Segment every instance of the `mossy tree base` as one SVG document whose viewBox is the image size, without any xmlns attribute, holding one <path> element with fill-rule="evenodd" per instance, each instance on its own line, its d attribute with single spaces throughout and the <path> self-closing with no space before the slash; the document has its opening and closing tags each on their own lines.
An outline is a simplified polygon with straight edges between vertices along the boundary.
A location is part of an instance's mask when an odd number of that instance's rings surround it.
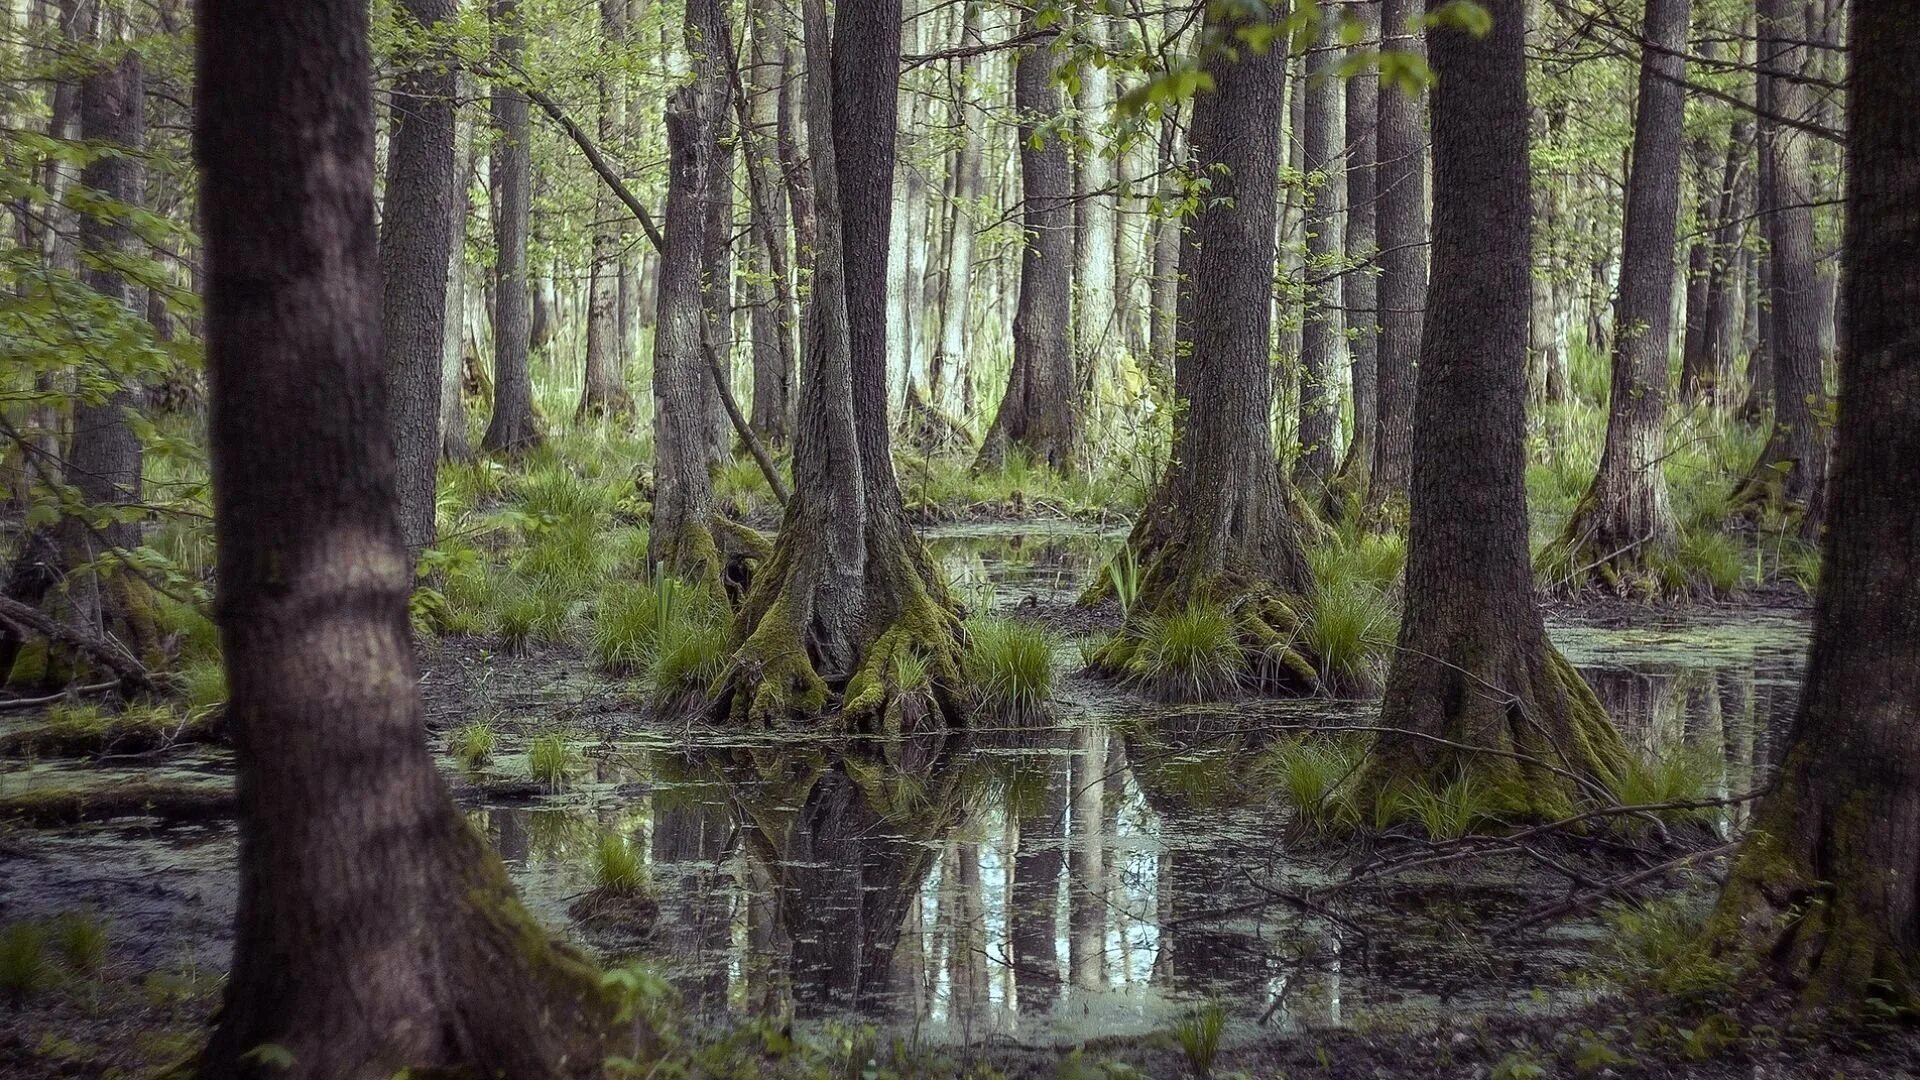
<svg viewBox="0 0 1920 1080">
<path fill-rule="evenodd" d="M 1665 596 L 1685 596 L 1695 591 L 1694 583 L 1675 580 L 1676 533 L 1663 491 L 1658 498 L 1636 508 L 1615 506 L 1610 510 L 1597 485 L 1583 496 L 1555 541 L 1543 552 L 1539 568 L 1547 579 L 1544 586 L 1554 593 L 1573 596 L 1594 589 L 1614 595 L 1653 599 Z"/>
</svg>

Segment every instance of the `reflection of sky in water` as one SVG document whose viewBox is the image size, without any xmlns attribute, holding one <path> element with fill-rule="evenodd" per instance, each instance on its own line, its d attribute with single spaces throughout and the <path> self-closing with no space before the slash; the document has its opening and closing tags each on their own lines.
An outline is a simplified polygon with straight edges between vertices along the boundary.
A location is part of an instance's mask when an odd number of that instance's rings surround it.
<svg viewBox="0 0 1920 1080">
<path fill-rule="evenodd" d="M 621 739 L 555 807 L 476 810 L 533 908 L 554 924 L 591 884 L 591 854 L 604 831 L 623 833 L 646 858 L 662 916 L 650 943 L 590 933 L 583 943 L 610 954 L 637 953 L 664 967 L 696 1007 L 791 1010 L 804 1021 L 860 1010 L 938 1039 L 972 1041 L 998 1035 L 1042 1042 L 1163 1029 L 1201 1000 L 1220 999 L 1240 1024 L 1264 1017 L 1281 1028 L 1345 1023 L 1370 1012 L 1527 1005 L 1539 987 L 1561 1001 L 1581 993 L 1570 981 L 1594 949 L 1596 924 L 1572 922 L 1514 943 L 1447 928 L 1494 925 L 1527 909 L 1537 898 L 1491 876 L 1449 882 L 1415 877 L 1377 897 L 1396 932 L 1361 942 L 1321 917 L 1269 902 L 1263 884 L 1314 885 L 1335 870 L 1327 857 L 1286 851 L 1271 783 L 1247 783 L 1259 736 L 1218 737 L 1273 722 L 1373 723 L 1373 703 L 1261 702 L 1170 710 L 1071 679 L 1058 689 L 1054 728 L 1016 734 L 996 731 L 931 753 L 932 766 L 900 770 L 872 749 L 848 759 L 820 745 L 733 738 L 706 745 L 685 728 Z M 1718 622 L 1678 617 L 1629 631 L 1554 625 L 1553 637 L 1589 679 L 1634 748 L 1665 753 L 1688 747 L 1716 793 L 1747 792 L 1764 778 L 1772 741 L 1790 715 L 1805 642 L 1803 624 L 1786 616 L 1741 613 Z M 1007 608 L 1031 591 L 1049 600 L 1070 597 L 1116 540 L 1083 534 L 1038 538 L 977 529 L 933 545 L 949 571 Z M 903 774 L 916 777 L 899 808 L 877 809 Z"/>
</svg>

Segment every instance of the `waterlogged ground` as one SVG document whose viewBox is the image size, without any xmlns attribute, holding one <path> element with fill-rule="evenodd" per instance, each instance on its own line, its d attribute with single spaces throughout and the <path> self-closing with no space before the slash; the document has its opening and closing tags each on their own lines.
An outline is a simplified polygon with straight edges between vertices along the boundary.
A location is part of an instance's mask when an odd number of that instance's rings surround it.
<svg viewBox="0 0 1920 1080">
<path fill-rule="evenodd" d="M 1236 1033 L 1413 1022 L 1446 1012 L 1509 1011 L 1584 1001 L 1609 932 L 1591 915 L 1507 934 L 1501 926 L 1567 891 L 1564 882 L 1512 862 L 1459 865 L 1390 879 L 1315 911 L 1281 897 L 1330 883 L 1365 854 L 1287 838 L 1289 814 L 1260 770 L 1272 743 L 1302 726 L 1372 725 L 1373 703 L 1318 700 L 1169 708 L 1075 676 L 1060 678 L 1046 723 L 876 745 L 733 733 L 646 720 L 634 688 L 607 683 L 570 652 L 496 658 L 474 643 L 447 643 L 428 657 L 426 687 L 437 730 L 483 715 L 501 728 L 503 753 L 474 774 L 446 765 L 462 801 L 499 850 L 536 915 L 610 962 L 636 958 L 663 969 L 695 1010 L 791 1013 L 804 1024 L 855 1015 L 938 1043 L 1047 1045 L 1166 1030 L 1202 1002 L 1219 1002 Z M 1552 636 L 1591 681 L 1636 750 L 1688 761 L 1709 793 L 1738 794 L 1761 784 L 1793 703 L 1805 642 L 1804 615 L 1788 611 L 1710 609 L 1635 616 L 1631 628 L 1556 614 Z M 113 963 L 171 985 L 203 985 L 224 967 L 234 895 L 235 830 L 228 821 L 175 826 L 124 818 L 113 823 L 0 833 L 0 923 L 82 909 L 107 919 Z M 1013 614 L 1059 612 L 1118 539 L 1087 531 L 1029 532 L 997 526 L 934 529 L 933 548 L 970 606 Z M 43 786 L 165 779 L 216 786 L 228 783 L 223 753 L 203 750 L 147 760 L 9 765 L 0 795 Z M 658 910 L 650 926 L 606 918 L 582 925 L 571 912 L 594 885 L 594 855 L 606 835 L 624 837 L 644 861 Z M 557 727 L 570 733 L 578 759 L 566 789 L 548 795 L 527 792 L 526 738 Z M 1736 831 L 1745 810 L 1732 806 L 1710 822 L 1724 836 Z M 1059 647 L 1062 672 L 1079 666 L 1070 632 Z"/>
</svg>

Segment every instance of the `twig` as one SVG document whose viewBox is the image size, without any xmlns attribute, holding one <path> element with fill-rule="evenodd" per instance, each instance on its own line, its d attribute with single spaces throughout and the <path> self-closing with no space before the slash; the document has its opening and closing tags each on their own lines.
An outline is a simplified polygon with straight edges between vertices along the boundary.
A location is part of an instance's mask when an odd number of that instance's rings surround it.
<svg viewBox="0 0 1920 1080">
<path fill-rule="evenodd" d="M 110 691 L 122 685 L 117 681 L 70 688 L 57 693 L 41 697 L 15 699 L 0 701 L 0 711 L 22 710 L 57 703 L 72 697 Z"/>
<path fill-rule="evenodd" d="M 1687 864 L 1727 853 L 1738 846 L 1739 841 L 1732 841 L 1712 848 L 1687 853 L 1652 867 L 1603 884 L 1588 892 L 1535 911 L 1496 930 L 1496 936 L 1527 928 L 1573 913 L 1590 904 L 1605 897 L 1633 887 Z"/>
</svg>

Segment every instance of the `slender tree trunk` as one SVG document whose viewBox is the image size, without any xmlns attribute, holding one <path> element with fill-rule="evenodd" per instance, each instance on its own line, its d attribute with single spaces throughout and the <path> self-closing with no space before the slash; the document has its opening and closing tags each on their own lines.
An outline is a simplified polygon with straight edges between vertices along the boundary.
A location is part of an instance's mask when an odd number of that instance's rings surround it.
<svg viewBox="0 0 1920 1080">
<path fill-rule="evenodd" d="M 1723 210 L 1719 179 L 1725 174 L 1727 158 L 1738 150 L 1737 143 L 1722 151 L 1705 132 L 1694 139 L 1686 154 L 1693 167 L 1696 201 L 1694 234 L 1689 244 L 1685 289 L 1685 319 L 1682 352 L 1681 401 L 1690 406 L 1712 400 L 1717 383 L 1717 375 L 1712 366 L 1710 292 L 1717 234 L 1717 214 Z M 1703 42 L 1699 50 L 1703 58 L 1714 58 L 1718 52 L 1713 42 Z"/>
<path fill-rule="evenodd" d="M 1367 491 L 1378 419 L 1377 370 L 1378 340 L 1377 283 L 1371 263 L 1377 253 L 1377 203 L 1376 199 L 1378 80 L 1369 74 L 1347 79 L 1345 125 L 1347 202 L 1344 232 L 1345 256 L 1350 265 L 1362 267 L 1342 275 L 1341 284 L 1345 319 L 1350 335 L 1353 434 L 1340 469 L 1340 491 L 1362 498 Z M 1379 0 L 1362 0 L 1349 6 L 1349 16 L 1359 23 L 1364 42 L 1379 38 L 1381 11 Z"/>
<path fill-rule="evenodd" d="M 1228 52 L 1236 33 L 1251 26 L 1236 10 L 1215 6 L 1205 11 L 1199 56 L 1214 78 L 1215 90 L 1196 95 L 1190 133 L 1196 169 L 1213 183 L 1182 251 L 1181 334 L 1175 369 L 1176 422 L 1171 464 L 1129 538 L 1128 548 L 1143 569 L 1141 588 L 1127 625 L 1094 659 L 1093 668 L 1117 676 L 1129 672 L 1148 620 L 1198 604 L 1235 605 L 1247 641 L 1245 683 L 1265 690 L 1315 687 L 1320 675 L 1300 648 L 1289 602 L 1312 586 L 1303 550 L 1289 514 L 1289 491 L 1275 461 L 1270 430 L 1272 291 L 1276 261 L 1277 189 L 1283 139 L 1270 120 L 1281 106 L 1286 60 L 1283 50 Z M 1170 696 L 1195 696 L 1216 689 L 1171 685 L 1154 688 Z"/>
<path fill-rule="evenodd" d="M 1819 534 L 1818 492 L 1825 479 L 1827 419 L 1819 340 L 1819 290 L 1815 264 L 1808 134 L 1776 124 L 1770 139 L 1763 140 L 1773 202 L 1763 218 L 1769 240 L 1769 347 L 1773 377 L 1774 422 L 1767 444 L 1734 495 L 1734 502 L 1762 521 L 1796 516 L 1800 535 L 1811 540 Z M 1796 0 L 1763 0 L 1759 22 L 1763 66 L 1796 73 L 1804 69 L 1806 53 Z M 1780 116 L 1801 117 L 1810 111 L 1808 89 L 1791 78 L 1765 78 L 1772 110 Z"/>
<path fill-rule="evenodd" d="M 1157 160 L 1163 171 L 1155 190 L 1162 207 L 1151 223 L 1152 266 L 1149 299 L 1149 372 L 1153 384 L 1164 392 L 1171 389 L 1178 329 L 1177 310 L 1183 223 L 1175 208 L 1182 199 L 1182 169 L 1189 160 L 1179 105 L 1168 105 L 1160 122 Z M 1182 16 L 1170 9 L 1163 17 L 1164 46 L 1171 54 Z"/>
<path fill-rule="evenodd" d="M 790 442 L 793 383 L 796 376 L 798 311 L 793 302 L 792 260 L 788 250 L 789 205 L 785 189 L 770 181 L 776 167 L 781 87 L 789 75 L 784 60 L 786 46 L 781 14 L 766 0 L 758 0 L 749 6 L 750 34 L 750 68 L 744 81 L 750 101 L 749 198 L 755 202 L 754 255 L 757 273 L 778 279 L 757 286 L 752 314 L 753 365 L 752 428 L 765 443 L 778 448 Z"/>
<path fill-rule="evenodd" d="M 650 563 L 683 576 L 718 586 L 724 565 L 714 532 L 717 510 L 711 479 L 719 456 L 714 452 L 708 404 L 716 392 L 705 348 L 722 356 L 717 321 L 702 286 L 712 287 L 712 246 L 716 217 L 710 203 L 719 183 L 714 174 L 726 166 L 718 145 L 731 90 L 724 68 L 726 53 L 717 46 L 726 30 L 718 0 L 697 0 L 687 7 L 684 24 L 688 51 L 695 56 L 695 77 L 670 91 L 665 111 L 669 169 L 653 360 L 655 487 L 649 554 Z"/>
<path fill-rule="evenodd" d="M 1667 403 L 1671 395 L 1668 367 L 1674 275 L 1674 251 L 1683 138 L 1684 90 L 1678 81 L 1683 75 L 1690 0 L 1648 0 L 1633 153 L 1627 191 L 1619 298 L 1616 308 L 1608 429 L 1598 473 L 1558 540 L 1568 570 L 1560 584 L 1577 590 L 1590 583 L 1623 590 L 1655 580 L 1658 566 L 1677 538 L 1665 477 Z"/>
<path fill-rule="evenodd" d="M 402 533 L 409 553 L 416 556 L 435 541 L 436 470 L 441 448 L 439 424 L 448 272 L 456 178 L 454 117 L 456 81 L 454 70 L 438 58 L 414 56 L 396 80 L 384 210 L 380 227 L 380 259 L 383 284 L 382 318 Z M 406 0 L 406 16 L 428 33 L 456 15 L 456 0 Z"/>
<path fill-rule="evenodd" d="M 598 185 L 594 202 L 595 222 L 590 256 L 584 382 L 578 413 L 579 417 L 626 416 L 632 412 L 632 399 L 625 380 L 626 342 L 621 324 L 621 277 L 624 264 L 621 206 L 606 185 Z M 623 81 L 616 72 L 602 72 L 598 77 L 598 136 L 602 146 L 614 146 L 626 133 L 626 96 Z M 625 48 L 627 0 L 599 0 L 603 47 L 611 52 Z"/>
<path fill-rule="evenodd" d="M 1022 252 L 1019 297 L 1013 328 L 1013 357 L 1007 388 L 974 466 L 979 472 L 1001 468 L 1012 449 L 1019 448 L 1047 467 L 1065 470 L 1075 467 L 1077 435 L 1074 364 L 1070 343 L 1074 230 L 1071 165 L 1065 137 L 1051 127 L 1059 121 L 1061 105 L 1054 48 L 1058 29 L 1039 29 L 1031 11 L 1021 24 L 1023 34 L 1034 38 L 1015 60 L 1015 106 L 1018 113 L 1023 226 L 1028 237 Z"/>
<path fill-rule="evenodd" d="M 1847 200 L 1841 270 L 1846 338 L 1840 357 L 1841 397 L 1821 578 L 1807 678 L 1776 782 L 1759 806 L 1709 927 L 1709 949 L 1733 961 L 1744 979 L 1759 976 L 1792 993 L 1805 1019 L 1863 1020 L 1885 1013 L 1868 1002 L 1905 1011 L 1920 997 L 1920 865 L 1913 837 L 1920 833 L 1920 595 L 1920 513 L 1912 482 L 1920 468 L 1920 261 L 1920 86 L 1911 75 L 1911 14 L 1898 3 L 1854 4 L 1847 106 Z"/>
<path fill-rule="evenodd" d="M 1492 28 L 1483 38 L 1446 24 L 1429 30 L 1429 55 L 1437 77 L 1432 93 L 1434 213 L 1431 278 L 1419 361 L 1404 616 L 1381 711 L 1382 734 L 1365 777 L 1372 791 L 1389 792 L 1405 782 L 1445 785 L 1458 771 L 1487 779 L 1515 813 L 1552 818 L 1610 786 L 1625 763 L 1625 748 L 1593 693 L 1549 642 L 1532 588 L 1525 486 L 1525 392 L 1531 216 L 1514 210 L 1530 206 L 1523 0 L 1489 0 Z M 1458 750 L 1423 735 L 1487 751 Z"/>
<path fill-rule="evenodd" d="M 1753 121 L 1744 116 L 1734 119 L 1721 177 L 1705 297 L 1705 357 L 1701 365 L 1711 378 L 1708 399 L 1722 405 L 1729 403 L 1725 391 L 1734 372 L 1734 361 L 1741 344 L 1738 334 L 1744 306 L 1742 269 L 1744 256 L 1743 242 L 1749 210 L 1752 169 L 1747 165 L 1752 151 Z"/>
<path fill-rule="evenodd" d="M 547 937 L 520 906 L 498 860 L 448 797 L 429 755 L 407 626 L 412 574 L 396 517 L 395 471 L 388 422 L 379 334 L 381 303 L 373 213 L 373 129 L 367 5 L 339 0 L 313 0 L 297 19 L 251 0 L 202 0 L 198 7 L 197 134 L 209 269 L 208 332 L 219 612 L 237 754 L 241 859 L 233 961 L 217 1026 L 198 1066 L 202 1078 L 258 1076 L 257 1048 L 280 1047 L 292 1064 L 275 1074 L 297 1078 L 385 1076 L 408 1070 L 542 1077 L 596 1074 L 611 1045 L 612 1009 L 592 968 Z"/>
<path fill-rule="evenodd" d="M 1333 479 L 1339 450 L 1341 364 L 1345 361 L 1342 280 L 1329 269 L 1343 254 L 1344 150 L 1345 136 L 1343 80 L 1337 77 L 1337 19 L 1325 17 L 1317 44 L 1308 54 L 1301 92 L 1305 97 L 1302 136 L 1305 170 L 1311 186 L 1303 220 L 1307 260 L 1301 347 L 1297 437 L 1300 452 L 1294 463 L 1293 480 L 1311 506 L 1323 503 Z"/>
<path fill-rule="evenodd" d="M 939 345 L 931 361 L 931 398 L 938 407 L 957 418 L 964 410 L 962 367 L 968 362 L 970 301 L 975 291 L 973 255 L 977 225 L 974 218 L 982 192 L 982 144 L 979 83 L 985 64 L 981 55 L 962 58 L 955 93 L 955 119 L 959 142 L 952 161 L 952 229 L 947 254 Z M 967 4 L 963 24 L 963 46 L 980 43 L 980 7 Z"/>
<path fill-rule="evenodd" d="M 529 105 L 524 93 L 509 86 L 497 84 L 492 91 L 491 110 L 495 136 L 490 168 L 496 253 L 494 289 L 494 394 L 492 415 L 481 445 L 488 452 L 514 456 L 540 443 L 533 410 L 530 363 L 532 333 L 528 275 L 528 227 L 531 204 L 531 171 Z M 525 50 L 517 0 L 490 0 L 490 16 L 494 24 L 495 50 L 510 69 L 520 64 Z"/>
<path fill-rule="evenodd" d="M 450 216 L 449 270 L 441 356 L 443 366 L 440 389 L 440 455 L 448 461 L 465 462 L 474 456 L 468 437 L 463 380 L 468 275 L 466 257 L 467 223 L 471 210 L 470 190 L 475 164 L 471 125 L 456 115 L 455 142 L 456 178 L 453 197 L 448 208 Z M 456 98 L 463 87 L 456 81 Z"/>
<path fill-rule="evenodd" d="M 703 94 L 719 104 L 712 130 L 714 164 L 705 175 L 704 205 L 707 218 L 701 265 L 701 298 L 711 345 L 726 378 L 731 381 L 734 337 L 733 316 L 734 271 L 732 243 L 735 230 L 733 175 L 736 157 L 736 134 L 728 107 L 735 59 L 730 45 L 723 48 L 715 43 L 730 41 L 729 0 L 700 0 L 691 7 L 687 47 L 693 58 L 696 78 L 703 83 Z M 712 376 L 704 384 L 703 398 L 708 452 L 714 462 L 730 460 L 733 431 Z"/>
<path fill-rule="evenodd" d="M 1427 289 L 1426 211 L 1426 138 L 1420 98 L 1398 87 L 1383 87 L 1378 95 L 1376 196 L 1379 204 L 1376 227 L 1381 273 L 1377 291 L 1380 331 L 1376 360 L 1377 439 L 1367 502 L 1375 520 L 1391 521 L 1401 517 L 1410 474 L 1416 360 L 1420 354 L 1422 315 Z M 1423 51 L 1422 31 L 1415 24 L 1422 11 L 1419 0 L 1382 0 L 1383 48 L 1417 54 Z"/>
<path fill-rule="evenodd" d="M 1100 63 L 1087 63 L 1080 70 L 1077 125 L 1080 142 L 1076 148 L 1074 189 L 1080 226 L 1075 230 L 1072 332 L 1083 419 L 1091 423 L 1098 415 L 1100 389 L 1117 385 L 1120 335 L 1114 273 L 1118 239 L 1118 205 L 1112 189 L 1118 176 L 1108 128 L 1113 94 L 1111 69 Z M 1088 44 L 1095 49 L 1109 49 L 1111 30 L 1108 18 L 1089 8 L 1083 30 Z"/>
</svg>

